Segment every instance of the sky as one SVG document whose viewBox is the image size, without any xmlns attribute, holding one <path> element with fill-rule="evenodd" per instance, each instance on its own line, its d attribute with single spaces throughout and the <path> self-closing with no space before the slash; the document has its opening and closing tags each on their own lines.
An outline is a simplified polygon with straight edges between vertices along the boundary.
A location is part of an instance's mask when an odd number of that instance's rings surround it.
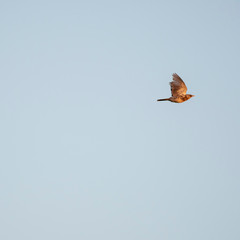
<svg viewBox="0 0 240 240">
<path fill-rule="evenodd" d="M 240 55 L 240 0 L 169 1 L 153 0 L 89 1 L 63 0 L 19 1 L 11 0 L 0 2 L 0 27 L 1 31 L 0 46 L 0 106 L 1 110 L 0 127 L 0 190 L 0 238 L 8 240 L 66 240 L 113 240 L 160 240 L 240 240 L 240 189 L 239 138 L 240 130 L 239 95 L 240 81 L 239 77 Z M 185 81 L 189 93 L 196 96 L 185 103 L 157 102 L 158 98 L 170 97 L 170 82 L 175 71 Z"/>
</svg>

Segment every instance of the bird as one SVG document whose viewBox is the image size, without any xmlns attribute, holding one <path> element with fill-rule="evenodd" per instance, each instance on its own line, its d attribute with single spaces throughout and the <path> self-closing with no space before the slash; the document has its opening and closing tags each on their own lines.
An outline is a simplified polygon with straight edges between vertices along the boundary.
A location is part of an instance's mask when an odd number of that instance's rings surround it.
<svg viewBox="0 0 240 240">
<path fill-rule="evenodd" d="M 156 100 L 159 101 L 170 101 L 176 103 L 181 103 L 186 101 L 193 97 L 194 97 L 194 95 L 188 94 L 186 94 L 187 90 L 187 88 L 184 82 L 178 75 L 179 74 L 174 73 L 172 74 L 173 80 L 168 84 L 170 84 L 172 96 L 170 98 L 160 99 Z"/>
</svg>

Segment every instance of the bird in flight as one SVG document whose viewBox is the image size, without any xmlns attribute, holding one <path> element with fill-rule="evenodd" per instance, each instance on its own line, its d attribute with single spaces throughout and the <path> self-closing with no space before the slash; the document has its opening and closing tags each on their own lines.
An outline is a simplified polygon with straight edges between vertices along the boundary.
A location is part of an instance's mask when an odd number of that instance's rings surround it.
<svg viewBox="0 0 240 240">
<path fill-rule="evenodd" d="M 173 78 L 172 82 L 170 82 L 172 97 L 163 99 L 159 99 L 156 101 L 169 101 L 177 103 L 181 103 L 186 101 L 191 98 L 195 96 L 194 95 L 188 94 L 186 94 L 187 90 L 187 88 L 183 80 L 175 73 L 171 75 L 173 76 Z"/>
</svg>

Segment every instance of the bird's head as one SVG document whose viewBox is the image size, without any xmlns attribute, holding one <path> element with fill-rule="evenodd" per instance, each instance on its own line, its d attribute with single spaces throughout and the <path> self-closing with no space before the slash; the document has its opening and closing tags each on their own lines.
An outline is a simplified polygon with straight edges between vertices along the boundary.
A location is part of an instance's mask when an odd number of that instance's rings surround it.
<svg viewBox="0 0 240 240">
<path fill-rule="evenodd" d="M 195 96 L 195 95 L 188 94 L 186 95 L 188 99 L 189 99 Z"/>
</svg>

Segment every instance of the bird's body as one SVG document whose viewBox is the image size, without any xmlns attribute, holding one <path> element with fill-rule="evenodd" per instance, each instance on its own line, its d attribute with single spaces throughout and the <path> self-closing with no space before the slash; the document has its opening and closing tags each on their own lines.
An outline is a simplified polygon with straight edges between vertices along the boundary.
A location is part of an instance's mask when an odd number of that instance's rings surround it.
<svg viewBox="0 0 240 240">
<path fill-rule="evenodd" d="M 156 101 L 169 101 L 177 103 L 181 103 L 188 100 L 189 99 L 194 95 L 186 94 L 185 96 L 173 97 L 168 98 L 164 99 L 159 99 Z"/>
<path fill-rule="evenodd" d="M 187 89 L 187 88 L 183 80 L 175 73 L 171 76 L 173 76 L 173 80 L 174 81 L 170 82 L 172 97 L 163 99 L 159 99 L 156 101 L 169 101 L 177 103 L 181 103 L 186 101 L 195 95 L 187 94 L 186 95 Z"/>
</svg>

